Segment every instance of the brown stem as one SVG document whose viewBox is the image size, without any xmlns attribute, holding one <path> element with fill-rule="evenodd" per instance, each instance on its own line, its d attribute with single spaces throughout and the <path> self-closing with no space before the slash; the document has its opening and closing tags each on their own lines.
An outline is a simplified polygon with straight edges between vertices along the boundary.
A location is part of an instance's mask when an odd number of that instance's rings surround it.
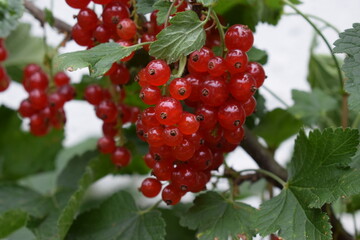
<svg viewBox="0 0 360 240">
<path fill-rule="evenodd" d="M 41 26 L 44 26 L 46 21 L 45 19 L 45 15 L 44 11 L 39 8 L 35 5 L 29 0 L 25 0 L 24 3 L 25 8 L 27 9 L 29 13 L 33 16 L 40 22 Z M 65 33 L 69 36 L 71 36 L 71 32 L 72 28 L 70 25 L 59 19 L 55 18 L 54 25 L 54 27 L 59 30 L 59 32 Z"/>
</svg>

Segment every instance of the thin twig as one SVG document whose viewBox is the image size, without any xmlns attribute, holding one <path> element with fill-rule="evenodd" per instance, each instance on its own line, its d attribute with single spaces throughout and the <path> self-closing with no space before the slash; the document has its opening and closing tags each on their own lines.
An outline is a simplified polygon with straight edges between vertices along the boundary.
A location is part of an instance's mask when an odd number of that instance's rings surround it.
<svg viewBox="0 0 360 240">
<path fill-rule="evenodd" d="M 40 22 L 41 26 L 44 26 L 46 22 L 45 18 L 45 14 L 44 11 L 39 8 L 35 5 L 29 0 L 25 0 L 24 3 L 25 8 L 27 9 L 30 14 Z M 57 18 L 53 18 L 55 19 L 54 24 L 54 28 L 56 28 L 60 32 L 65 33 L 69 36 L 71 36 L 71 33 L 72 27 L 68 24 L 61 20 Z"/>
</svg>

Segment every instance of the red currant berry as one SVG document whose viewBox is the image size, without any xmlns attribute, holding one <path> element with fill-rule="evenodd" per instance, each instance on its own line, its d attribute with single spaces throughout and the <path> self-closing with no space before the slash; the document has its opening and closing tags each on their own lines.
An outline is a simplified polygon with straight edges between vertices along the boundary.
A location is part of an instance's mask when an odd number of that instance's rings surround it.
<svg viewBox="0 0 360 240">
<path fill-rule="evenodd" d="M 163 133 L 164 131 L 163 127 L 157 126 L 159 127 L 154 127 L 149 129 L 145 135 L 146 141 L 147 141 L 149 145 L 156 147 L 160 147 L 160 146 L 164 145 L 165 141 L 164 143 Z"/>
<path fill-rule="evenodd" d="M 232 95 L 235 99 L 241 102 L 245 102 L 252 96 L 253 96 L 256 91 L 256 84 L 254 79 L 251 74 L 245 73 L 240 73 L 232 76 L 229 83 L 229 88 Z"/>
<path fill-rule="evenodd" d="M 81 9 L 77 16 L 78 23 L 82 29 L 83 29 L 86 31 L 92 31 L 97 27 L 98 19 L 96 13 L 92 10 L 88 8 L 83 8 L 85 9 Z"/>
<path fill-rule="evenodd" d="M 176 159 L 182 161 L 186 161 L 190 159 L 193 155 L 195 152 L 195 147 L 190 141 L 185 138 L 184 138 L 180 145 L 176 146 L 173 150 L 173 154 Z"/>
<path fill-rule="evenodd" d="M 204 47 L 199 50 L 195 51 L 189 55 L 188 65 L 192 67 L 197 72 L 206 72 L 208 67 L 208 63 L 211 57 L 212 58 L 214 55 L 214 53 L 209 49 L 205 47 Z"/>
<path fill-rule="evenodd" d="M 177 100 L 173 98 L 169 97 L 162 97 L 155 107 L 155 115 L 158 121 L 162 124 L 166 125 L 170 125 L 175 124 L 179 122 L 183 112 L 183 109 L 181 103 Z"/>
<path fill-rule="evenodd" d="M 209 74 L 213 76 L 218 77 L 223 75 L 227 69 L 226 64 L 224 58 L 220 57 L 214 57 L 210 59 L 208 63 L 208 67 L 207 70 Z"/>
<path fill-rule="evenodd" d="M 183 100 L 189 97 L 191 93 L 192 88 L 191 87 L 191 83 L 189 82 L 184 78 L 175 78 L 177 79 L 173 79 L 169 85 L 169 91 L 172 97 L 178 100 Z"/>
<path fill-rule="evenodd" d="M 212 164 L 213 159 L 213 155 L 211 151 L 208 147 L 204 146 L 201 146 L 198 151 L 195 152 L 193 156 L 189 161 L 189 166 L 194 169 L 198 171 L 203 171 L 209 168 Z"/>
<path fill-rule="evenodd" d="M 196 180 L 197 178 L 197 172 L 190 168 L 186 167 L 182 167 L 176 168 L 176 169 L 172 174 L 172 183 L 180 188 L 180 190 L 185 191 L 189 191 Z"/>
<path fill-rule="evenodd" d="M 256 100 L 253 96 L 242 105 L 244 110 L 245 110 L 245 112 L 246 116 L 250 116 L 255 110 L 256 106 Z"/>
<path fill-rule="evenodd" d="M 70 78 L 63 72 L 59 72 L 55 74 L 54 78 L 54 82 L 57 87 L 58 87 L 70 84 Z"/>
<path fill-rule="evenodd" d="M 134 38 L 136 34 L 137 29 L 135 24 L 134 21 L 128 18 L 124 18 L 126 19 L 122 19 L 117 26 L 117 33 L 120 38 L 126 40 L 130 40 Z"/>
<path fill-rule="evenodd" d="M 156 127 L 160 126 L 160 124 L 156 118 L 155 113 L 155 108 L 153 107 L 149 107 L 142 112 L 141 117 L 143 125 L 144 125 L 148 128 Z"/>
<path fill-rule="evenodd" d="M 93 43 L 92 39 L 92 35 L 91 31 L 88 31 L 82 28 L 79 24 L 75 24 L 73 28 L 72 29 L 72 36 L 74 40 L 78 45 L 83 46 L 92 46 Z"/>
<path fill-rule="evenodd" d="M 116 66 L 114 71 L 111 75 L 110 73 L 110 78 L 111 82 L 115 85 L 123 85 L 129 82 L 130 78 L 130 73 L 126 66 L 125 65 L 120 63 L 115 65 Z"/>
<path fill-rule="evenodd" d="M 68 5 L 73 8 L 77 8 L 79 9 L 86 8 L 90 1 L 91 0 L 65 0 Z"/>
<path fill-rule="evenodd" d="M 110 122 L 108 123 L 104 122 L 102 126 L 102 131 L 104 135 L 105 136 L 111 138 L 115 137 L 117 134 L 118 133 L 117 124 L 116 122 Z"/>
<path fill-rule="evenodd" d="M 28 99 L 24 99 L 26 100 L 23 100 L 20 104 L 18 112 L 19 112 L 21 116 L 25 118 L 26 117 L 31 117 L 34 113 L 35 115 L 36 110 L 32 107 L 32 105 Z"/>
<path fill-rule="evenodd" d="M 169 80 L 171 73 L 171 71 L 169 67 L 165 61 L 161 60 L 152 60 L 146 67 L 146 77 L 147 81 L 150 85 L 159 86 L 163 85 L 164 84 Z"/>
<path fill-rule="evenodd" d="M 152 156 L 150 153 L 147 153 L 143 158 L 145 162 L 146 165 L 151 169 L 153 168 L 156 162 L 156 161 Z"/>
<path fill-rule="evenodd" d="M 151 42 L 156 40 L 156 36 L 153 34 L 148 33 L 144 33 L 141 37 L 141 41 L 142 43 L 145 42 Z M 143 48 L 147 51 L 151 50 L 150 49 L 150 44 L 146 45 L 144 45 Z"/>
<path fill-rule="evenodd" d="M 65 100 L 68 101 L 72 100 L 75 97 L 76 93 L 74 87 L 70 85 L 64 85 L 60 87 L 59 87 L 57 91 L 59 93 L 64 96 Z"/>
<path fill-rule="evenodd" d="M 239 24 L 238 24 L 231 26 L 227 31 L 225 35 L 225 41 L 226 47 L 230 50 L 236 49 L 240 49 L 245 52 L 249 51 L 253 44 L 254 40 L 253 34 L 252 32 L 247 26 Z"/>
<path fill-rule="evenodd" d="M 229 101 L 219 107 L 217 116 L 218 118 L 219 124 L 224 128 L 230 130 L 235 130 L 244 124 L 246 116 L 244 110 L 240 104 L 234 101 Z"/>
<path fill-rule="evenodd" d="M 141 191 L 143 195 L 149 198 L 151 198 L 155 197 L 160 193 L 162 186 L 162 185 L 159 180 L 158 180 L 154 178 L 148 178 L 144 179 L 139 190 Z"/>
<path fill-rule="evenodd" d="M 0 67 L 0 92 L 3 92 L 4 91 L 9 87 L 10 83 L 10 79 L 7 74 L 5 70 L 1 65 Z"/>
<path fill-rule="evenodd" d="M 161 97 L 161 90 L 156 86 L 149 85 L 142 88 L 139 95 L 140 99 L 142 99 L 143 102 L 149 105 L 153 105 L 158 103 Z"/>
<path fill-rule="evenodd" d="M 96 113 L 97 117 L 101 119 L 105 122 L 113 122 L 116 120 L 118 112 L 117 109 L 116 105 L 110 100 L 102 100 L 99 105 L 96 106 Z"/>
<path fill-rule="evenodd" d="M 57 109 L 63 108 L 64 104 L 65 104 L 65 100 L 64 96 L 58 93 L 59 92 L 54 92 L 48 96 L 48 100 L 50 108 L 54 110 L 59 110 Z"/>
<path fill-rule="evenodd" d="M 24 69 L 24 78 L 28 78 L 35 73 L 41 71 L 41 67 L 39 65 L 35 64 L 28 64 Z"/>
<path fill-rule="evenodd" d="M 98 140 L 97 144 L 99 151 L 104 154 L 109 154 L 114 152 L 116 148 L 115 142 L 112 138 L 106 137 L 102 137 Z"/>
<path fill-rule="evenodd" d="M 178 128 L 173 126 L 168 126 L 170 127 L 165 127 L 163 133 L 163 140 L 165 144 L 169 146 L 174 147 L 181 144 L 183 139 L 183 135 Z"/>
<path fill-rule="evenodd" d="M 128 7 L 122 3 L 113 1 L 107 5 L 106 6 L 104 10 L 103 9 L 102 18 L 103 20 L 105 25 L 111 27 L 109 28 L 115 29 L 117 24 L 119 23 L 121 19 L 129 18 L 130 15 Z"/>
<path fill-rule="evenodd" d="M 245 52 L 242 51 L 238 49 L 235 49 L 228 52 L 225 59 L 226 65 L 230 73 L 233 74 L 244 72 L 247 70 L 248 58 L 248 57 Z"/>
<path fill-rule="evenodd" d="M 128 166 L 131 160 L 131 154 L 129 150 L 127 148 L 123 147 L 117 147 L 114 152 L 113 152 L 111 156 L 111 160 L 115 166 L 122 167 Z"/>
<path fill-rule="evenodd" d="M 104 99 L 103 92 L 102 88 L 98 85 L 94 84 L 86 87 L 84 94 L 85 99 L 91 104 L 94 105 L 98 105 Z"/>
<path fill-rule="evenodd" d="M 196 132 L 199 128 L 200 124 L 197 120 L 196 116 L 195 115 L 190 113 L 184 112 L 179 122 L 178 123 L 178 127 L 181 133 L 185 135 L 190 135 Z"/>
<path fill-rule="evenodd" d="M 37 110 L 40 110 L 44 108 L 48 105 L 48 97 L 46 93 L 42 90 L 38 89 L 33 89 L 29 94 L 29 100 L 31 103 L 33 108 Z"/>
<path fill-rule="evenodd" d="M 202 80 L 200 77 L 193 75 L 188 75 L 184 78 L 191 84 L 191 92 L 190 96 L 185 100 L 188 102 L 198 102 L 200 99 L 200 84 Z"/>
<path fill-rule="evenodd" d="M 173 162 L 169 159 L 170 160 L 164 159 L 160 160 L 162 161 L 157 161 L 154 166 L 153 169 L 152 173 L 154 174 L 159 181 L 169 181 L 171 178 L 172 172 L 174 171 L 174 167 Z"/>
<path fill-rule="evenodd" d="M 217 109 L 213 107 L 211 107 L 207 105 L 200 105 L 196 110 L 195 114 L 198 122 L 199 120 L 200 126 L 203 129 L 209 129 L 214 128 L 218 120 L 217 119 Z"/>
<path fill-rule="evenodd" d="M 205 104 L 216 107 L 221 105 L 227 100 L 229 96 L 229 92 L 227 84 L 223 79 L 219 78 L 210 78 L 202 82 L 202 83 L 200 87 L 200 100 Z"/>
<path fill-rule="evenodd" d="M 256 86 L 258 88 L 262 86 L 266 77 L 265 72 L 263 68 L 260 63 L 254 62 L 249 62 L 247 68 L 248 73 L 252 75 L 253 76 L 255 80 Z"/>
<path fill-rule="evenodd" d="M 180 193 L 180 189 L 176 188 L 176 186 L 172 184 L 169 184 L 163 189 L 162 194 L 162 198 L 164 202 L 168 205 L 175 205 L 181 200 L 182 194 Z"/>
<path fill-rule="evenodd" d="M 223 135 L 227 142 L 229 142 L 231 144 L 237 145 L 243 140 L 244 136 L 244 131 L 243 127 L 240 127 L 234 130 L 225 130 Z"/>
<path fill-rule="evenodd" d="M 111 37 L 111 35 L 107 29 L 102 25 L 98 25 L 94 31 L 93 33 L 94 41 L 97 42 L 101 43 L 105 43 L 109 41 Z"/>
</svg>

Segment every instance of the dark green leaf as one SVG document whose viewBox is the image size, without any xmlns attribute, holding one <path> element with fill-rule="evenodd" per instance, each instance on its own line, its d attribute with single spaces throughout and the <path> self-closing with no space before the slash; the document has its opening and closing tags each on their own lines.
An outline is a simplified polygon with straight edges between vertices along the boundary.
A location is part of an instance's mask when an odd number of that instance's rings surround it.
<svg viewBox="0 0 360 240">
<path fill-rule="evenodd" d="M 250 61 L 258 62 L 263 65 L 267 63 L 268 57 L 268 55 L 266 51 L 258 49 L 259 48 L 253 47 L 252 47 L 249 52 L 247 52 L 249 58 L 249 62 Z"/>
<path fill-rule="evenodd" d="M 4 107 L 0 107 L 0 126 L 2 126 L 2 132 L 0 136 L 0 180 L 9 179 L 15 180 L 32 174 L 48 171 L 54 169 L 54 164 L 56 156 L 62 147 L 63 131 L 53 130 L 45 136 L 41 137 L 36 137 L 27 132 L 23 132 L 21 129 L 21 121 L 15 111 L 8 109 Z"/>
<path fill-rule="evenodd" d="M 54 25 L 55 19 L 53 15 L 52 11 L 46 8 L 45 9 L 44 11 L 45 15 L 45 20 L 49 25 L 53 27 Z"/>
<path fill-rule="evenodd" d="M 302 125 L 301 121 L 293 117 L 290 113 L 285 110 L 279 108 L 267 113 L 261 120 L 258 126 L 253 129 L 254 133 L 263 138 L 271 149 L 276 149 L 284 141 L 298 132 Z"/>
<path fill-rule="evenodd" d="M 203 4 L 203 6 L 209 7 L 211 6 L 215 6 L 213 5 L 217 4 L 218 0 L 197 0 L 198 2 Z"/>
<path fill-rule="evenodd" d="M 141 212 L 136 206 L 134 200 L 131 195 L 126 192 L 121 191 L 113 196 L 102 204 L 99 208 L 85 213 L 78 217 L 72 227 L 66 239 L 70 240 L 74 239 L 79 240 L 96 240 L 100 239 L 117 240 L 164 240 L 165 234 L 165 223 L 163 220 L 159 211 L 154 210 L 147 212 Z"/>
<path fill-rule="evenodd" d="M 110 69 L 112 64 L 117 61 L 121 59 L 130 55 L 134 51 L 141 48 L 141 45 L 135 45 L 128 47 L 124 47 L 116 43 L 112 42 L 113 43 L 107 43 L 101 44 L 89 50 L 78 51 L 76 52 L 67 53 L 57 56 L 54 60 L 56 67 L 60 69 L 65 69 L 70 71 L 74 71 L 78 69 L 89 67 L 90 73 L 93 77 L 98 77 L 103 75 Z"/>
<path fill-rule="evenodd" d="M 16 28 L 18 24 L 18 20 L 22 15 L 24 11 L 23 2 L 22 0 L 3 0 L 1 1 L 0 2 L 0 38 L 6 38 L 10 33 L 10 32 Z"/>
<path fill-rule="evenodd" d="M 3 238 L 9 235 L 18 229 L 19 229 L 24 226 L 27 222 L 28 214 L 25 212 L 21 210 L 15 209 L 17 210 L 10 210 L 2 214 L 0 214 L 0 238 Z"/>
<path fill-rule="evenodd" d="M 171 25 L 160 32 L 157 36 L 157 40 L 150 45 L 150 55 L 158 58 L 167 60 L 167 62 L 171 63 L 179 60 L 182 56 L 186 56 L 192 52 L 196 50 L 201 48 L 205 43 L 206 34 L 203 28 L 205 22 L 202 22 L 194 11 L 185 11 L 176 14 L 170 21 Z"/>
<path fill-rule="evenodd" d="M 180 224 L 187 227 L 198 231 L 197 237 L 201 240 L 207 240 L 212 239 L 227 240 L 229 236 L 235 238 L 240 234 L 245 234 L 250 239 L 255 233 L 254 229 L 253 214 L 255 213 L 255 209 L 248 205 L 238 202 L 231 202 L 214 192 L 208 192 L 197 197 L 194 202 L 194 206 L 189 209 L 181 218 Z"/>
<path fill-rule="evenodd" d="M 359 113 L 360 109 L 360 23 L 355 23 L 351 29 L 348 29 L 344 32 L 340 34 L 340 38 L 333 44 L 335 45 L 334 52 L 337 53 L 345 53 L 346 55 L 342 69 L 345 73 L 348 79 L 345 83 L 345 90 L 350 94 L 349 99 L 349 108 Z"/>
<path fill-rule="evenodd" d="M 292 90 L 292 97 L 294 101 L 294 105 L 287 110 L 291 113 L 297 118 L 302 120 L 306 124 L 311 126 L 326 121 L 327 112 L 334 110 L 338 107 L 337 102 L 334 98 L 326 93 L 319 89 L 315 89 L 311 92 L 307 92 L 296 90 Z"/>
<path fill-rule="evenodd" d="M 5 43 L 6 47 L 9 53 L 8 59 L 4 62 L 4 66 L 5 66 L 8 73 L 11 77 L 11 79 L 21 83 L 23 75 L 23 69 L 26 65 L 30 63 L 34 63 L 43 66 L 43 61 L 45 53 L 45 46 L 43 40 L 40 38 L 31 36 L 30 29 L 31 31 L 31 25 L 27 24 L 21 24 L 6 38 Z M 26 44 L 24 44 L 24 39 L 26 39 Z"/>
<path fill-rule="evenodd" d="M 297 198 L 290 190 L 285 189 L 277 196 L 268 201 L 264 202 L 260 207 L 260 211 L 258 211 L 256 223 L 259 232 L 262 236 L 266 236 L 279 230 L 279 235 L 283 238 L 287 240 L 312 239 L 323 240 L 332 240 L 331 226 L 328 221 L 328 216 L 319 209 L 310 209 L 300 201 Z"/>
<path fill-rule="evenodd" d="M 354 194 L 360 193 L 360 185 L 356 186 L 353 179 L 347 178 L 353 171 L 349 166 L 352 160 L 351 157 L 355 155 L 359 141 L 359 135 L 358 131 L 349 129 L 343 130 L 339 128 L 335 130 L 331 129 L 325 129 L 322 133 L 318 130 L 312 131 L 307 139 L 305 132 L 301 131 L 295 143 L 295 150 L 293 158 L 289 166 L 289 176 L 288 187 L 297 198 L 301 202 L 310 207 L 315 207 L 320 208 L 323 204 L 333 202 L 340 197 L 350 196 Z"/>
<path fill-rule="evenodd" d="M 157 1 L 155 0 L 137 0 L 136 3 L 137 12 L 141 14 L 145 14 L 150 13 L 155 10 L 153 8 L 153 6 L 152 8 L 153 4 Z"/>
<path fill-rule="evenodd" d="M 166 21 L 168 14 L 169 9 L 172 4 L 171 2 L 164 0 L 158 0 L 153 6 L 154 9 L 159 11 L 157 12 L 156 16 L 158 17 L 156 18 L 157 22 L 158 25 L 162 25 Z M 174 14 L 176 13 L 176 9 L 177 8 L 173 7 L 170 13 L 170 15 Z"/>
<path fill-rule="evenodd" d="M 166 235 L 165 239 L 168 240 L 185 240 L 183 239 L 190 240 L 196 240 L 196 232 L 187 228 L 183 227 L 179 224 L 180 218 L 180 217 L 176 215 L 175 211 L 172 209 L 161 209 L 161 213 L 163 218 L 164 218 L 166 225 Z"/>
<path fill-rule="evenodd" d="M 347 198 L 346 205 L 346 211 L 350 213 L 353 213 L 359 210 L 360 210 L 360 194 L 352 196 L 348 200 Z"/>
</svg>

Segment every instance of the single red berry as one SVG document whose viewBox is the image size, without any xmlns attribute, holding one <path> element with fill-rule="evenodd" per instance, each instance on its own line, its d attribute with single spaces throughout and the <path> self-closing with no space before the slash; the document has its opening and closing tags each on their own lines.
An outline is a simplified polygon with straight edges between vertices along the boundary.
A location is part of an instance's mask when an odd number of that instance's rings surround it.
<svg viewBox="0 0 360 240">
<path fill-rule="evenodd" d="M 115 137 L 117 134 L 118 133 L 117 124 L 116 122 L 112 122 L 106 123 L 108 122 L 103 122 L 102 129 L 102 133 L 103 131 L 104 136 L 111 138 Z"/>
<path fill-rule="evenodd" d="M 146 68 L 142 68 L 138 73 L 134 79 L 134 81 L 138 82 L 138 83 L 141 87 L 145 87 L 145 86 L 149 85 L 146 78 Z"/>
<path fill-rule="evenodd" d="M 162 194 L 162 198 L 164 202 L 168 205 L 175 205 L 181 200 L 182 194 L 180 193 L 180 189 L 176 188 L 176 186 L 172 184 L 169 184 L 163 189 Z"/>
<path fill-rule="evenodd" d="M 197 121 L 201 124 L 200 125 L 201 129 L 209 129 L 214 128 L 217 123 L 217 108 L 202 104 L 197 108 L 195 113 Z"/>
<path fill-rule="evenodd" d="M 174 147 L 181 144 L 183 139 L 183 135 L 177 127 L 173 126 L 167 126 L 169 127 L 165 127 L 163 133 L 163 140 L 165 144 L 169 146 Z"/>
<path fill-rule="evenodd" d="M 160 193 L 162 186 L 161 182 L 158 180 L 154 178 L 147 178 L 145 179 L 144 179 L 139 190 L 141 191 L 143 195 L 149 198 L 151 198 L 155 197 Z"/>
<path fill-rule="evenodd" d="M 251 97 L 242 105 L 244 110 L 245 110 L 245 112 L 246 116 L 250 116 L 255 110 L 256 106 L 256 100 L 253 95 L 252 97 Z"/>
<path fill-rule="evenodd" d="M 120 38 L 126 40 L 130 40 L 134 38 L 137 30 L 135 22 L 129 18 L 126 18 L 121 20 L 120 21 L 117 26 L 117 33 Z"/>
<path fill-rule="evenodd" d="M 57 91 L 59 93 L 64 96 L 65 100 L 68 101 L 72 100 L 75 96 L 76 95 L 75 88 L 73 86 L 69 85 L 64 85 L 60 87 L 59 87 Z"/>
<path fill-rule="evenodd" d="M 152 60 L 146 67 L 146 77 L 147 81 L 150 85 L 159 86 L 163 85 L 164 84 L 169 80 L 171 73 L 170 67 L 169 67 L 165 61 L 161 60 Z"/>
<path fill-rule="evenodd" d="M 115 103 L 110 100 L 102 100 L 99 105 L 96 106 L 96 113 L 97 117 L 101 119 L 105 122 L 113 122 L 116 120 L 118 113 Z"/>
<path fill-rule="evenodd" d="M 204 138 L 203 138 L 201 133 L 198 131 L 190 135 L 185 135 L 184 138 L 185 138 L 189 141 L 192 146 L 194 146 L 195 150 L 197 150 L 202 146 L 206 143 L 205 142 Z"/>
<path fill-rule="evenodd" d="M 202 171 L 206 170 L 212 165 L 213 159 L 213 155 L 211 151 L 208 147 L 204 146 L 201 146 L 198 151 L 196 151 L 191 159 L 189 159 L 189 166 L 194 169 L 198 171 Z"/>
<path fill-rule="evenodd" d="M 104 24 L 110 28 L 116 31 L 116 26 L 120 21 L 122 19 L 129 18 L 130 14 L 129 9 L 127 6 L 120 2 L 119 2 L 114 1 L 106 5 L 105 9 L 103 10 L 102 17 Z"/>
<path fill-rule="evenodd" d="M 142 121 L 143 125 L 147 127 L 148 128 L 156 127 L 160 126 L 160 124 L 155 115 L 155 109 L 154 107 L 150 107 L 144 110 L 143 111 L 140 116 L 141 116 Z"/>
<path fill-rule="evenodd" d="M 238 102 L 232 101 L 230 100 L 224 104 L 219 107 L 217 117 L 220 125 L 224 128 L 230 130 L 235 130 L 243 125 L 246 117 L 245 112 L 242 106 Z"/>
<path fill-rule="evenodd" d="M 83 29 L 86 31 L 92 31 L 96 28 L 98 23 L 98 19 L 96 13 L 92 10 L 88 8 L 85 8 L 81 9 L 77 16 L 78 23 L 82 29 Z"/>
<path fill-rule="evenodd" d="M 33 108 L 37 110 L 40 110 L 48 106 L 48 97 L 46 93 L 42 90 L 38 89 L 33 89 L 29 94 L 29 100 L 31 103 Z"/>
<path fill-rule="evenodd" d="M 77 8 L 79 9 L 86 8 L 90 1 L 91 0 L 65 0 L 68 5 L 73 8 Z"/>
<path fill-rule="evenodd" d="M 127 148 L 123 147 L 117 147 L 114 152 L 113 152 L 111 156 L 111 161 L 112 159 L 113 164 L 119 167 L 123 167 L 128 166 L 131 160 L 131 154 L 129 150 Z"/>
<path fill-rule="evenodd" d="M 255 81 L 251 74 L 245 73 L 240 73 L 232 76 L 229 83 L 229 88 L 232 95 L 235 99 L 241 102 L 245 102 L 252 96 L 253 96 L 256 91 L 257 90 Z"/>
<path fill-rule="evenodd" d="M 101 43 L 105 43 L 109 41 L 111 37 L 111 34 L 102 24 L 97 26 L 93 33 L 94 41 L 97 42 Z"/>
<path fill-rule="evenodd" d="M 254 62 L 249 62 L 247 68 L 248 73 L 252 75 L 253 76 L 255 80 L 256 86 L 258 88 L 262 86 L 266 77 L 265 72 L 263 68 L 260 63 Z"/>
<path fill-rule="evenodd" d="M 200 85 L 202 81 L 202 79 L 198 76 L 196 76 L 192 74 L 188 75 L 184 78 L 191 84 L 191 92 L 190 96 L 186 99 L 186 102 L 198 102 L 200 99 Z"/>
<path fill-rule="evenodd" d="M 231 144 L 237 145 L 243 140 L 244 136 L 244 131 L 243 127 L 240 127 L 234 130 L 224 130 L 224 134 L 223 135 L 227 142 L 229 142 Z"/>
<path fill-rule="evenodd" d="M 235 49 L 228 52 L 225 58 L 225 62 L 228 70 L 231 74 L 241 73 L 246 71 L 247 70 L 248 58 L 247 54 L 244 52 L 238 49 Z"/>
<path fill-rule="evenodd" d="M 157 161 L 154 166 L 152 172 L 155 177 L 160 181 L 167 181 L 171 180 L 171 176 L 173 171 L 174 171 L 174 166 L 173 162 L 169 159 L 162 159 L 161 161 Z"/>
<path fill-rule="evenodd" d="M 58 109 L 54 114 L 54 115 L 50 120 L 51 125 L 56 129 L 63 129 L 64 126 L 66 122 L 66 115 L 64 110 L 62 109 Z"/>
<path fill-rule="evenodd" d="M 143 158 L 145 162 L 146 165 L 151 169 L 153 168 L 156 162 L 156 161 L 152 156 L 150 153 L 147 153 Z"/>
<path fill-rule="evenodd" d="M 111 82 L 115 85 L 123 85 L 129 82 L 130 78 L 130 73 L 129 71 L 125 65 L 121 63 L 119 64 L 116 63 L 114 72 L 111 75 L 110 73 L 110 78 Z"/>
<path fill-rule="evenodd" d="M 166 125 L 170 125 L 175 124 L 179 122 L 183 112 L 183 109 L 181 103 L 177 100 L 173 98 L 169 97 L 162 97 L 155 107 L 155 115 L 158 121 L 162 124 Z"/>
<path fill-rule="evenodd" d="M 75 24 L 73 28 L 72 29 L 72 35 L 73 39 L 78 45 L 83 46 L 92 46 L 93 43 L 92 38 L 92 32 L 84 29 L 78 24 Z"/>
<path fill-rule="evenodd" d="M 49 131 L 49 123 L 39 114 L 33 114 L 30 118 L 30 131 L 33 135 L 38 136 L 42 136 L 46 135 Z"/>
<path fill-rule="evenodd" d="M 59 110 L 57 109 L 63 108 L 64 104 L 65 104 L 65 100 L 64 96 L 57 92 L 53 92 L 55 93 L 52 93 L 48 96 L 48 100 L 50 108 L 54 110 Z"/>
<path fill-rule="evenodd" d="M 37 72 L 41 71 L 41 67 L 39 65 L 35 64 L 28 64 L 24 69 L 24 78 L 28 78 L 36 72 Z"/>
<path fill-rule="evenodd" d="M 98 105 L 104 99 L 103 92 L 102 88 L 98 85 L 94 84 L 87 86 L 85 90 L 84 95 L 85 99 L 91 104 L 94 105 Z"/>
<path fill-rule="evenodd" d="M 189 166 L 185 165 L 177 168 L 175 170 L 172 174 L 172 184 L 179 187 L 181 191 L 189 191 L 196 180 L 197 176 L 197 171 L 188 167 Z"/>
<path fill-rule="evenodd" d="M 34 113 L 35 115 L 36 110 L 32 107 L 32 105 L 28 99 L 24 99 L 20 104 L 18 111 L 22 117 L 31 117 Z"/>
<path fill-rule="evenodd" d="M 102 137 L 98 140 L 97 144 L 99 151 L 104 154 L 108 154 L 113 153 L 116 149 L 115 141 L 111 138 L 107 137 Z"/>
<path fill-rule="evenodd" d="M 145 135 L 146 140 L 150 146 L 158 147 L 164 145 L 163 131 L 164 131 L 163 127 L 159 126 L 157 127 L 153 127 L 148 130 Z"/>
<path fill-rule="evenodd" d="M 6 91 L 5 90 L 9 88 L 10 83 L 10 79 L 5 70 L 1 65 L 0 68 L 0 92 Z"/>
<path fill-rule="evenodd" d="M 190 159 L 193 155 L 195 152 L 195 147 L 190 141 L 185 138 L 184 138 L 180 145 L 176 146 L 173 150 L 173 154 L 176 159 L 182 161 L 186 161 Z"/>
<path fill-rule="evenodd" d="M 213 153 L 213 159 L 211 167 L 210 165 L 210 170 L 218 170 L 218 169 L 224 162 L 224 156 L 223 152 L 220 151 L 218 152 Z"/>
<path fill-rule="evenodd" d="M 63 72 L 59 72 L 55 74 L 54 78 L 54 82 L 57 87 L 58 87 L 70 84 L 70 78 Z"/>
<path fill-rule="evenodd" d="M 218 77 L 213 77 L 208 79 L 203 82 L 202 83 L 200 87 L 200 100 L 205 104 L 215 107 L 222 105 L 228 98 L 229 96 L 229 92 L 227 84 L 224 80 Z"/>
<path fill-rule="evenodd" d="M 200 124 L 195 115 L 191 113 L 185 112 L 184 112 L 179 122 L 178 123 L 178 127 L 181 133 L 185 135 L 190 135 L 196 132 L 199 128 Z"/>
<path fill-rule="evenodd" d="M 205 172 L 199 171 L 197 175 L 196 181 L 193 184 L 191 188 L 191 192 L 196 193 L 202 191 L 206 189 L 206 183 L 210 180 L 211 174 L 208 174 L 208 171 Z"/>
<path fill-rule="evenodd" d="M 207 72 L 208 64 L 209 60 L 214 56 L 214 53 L 209 49 L 205 47 L 204 47 L 199 50 L 195 51 L 189 55 L 188 65 L 192 67 L 197 72 Z"/>
<path fill-rule="evenodd" d="M 189 97 L 191 93 L 192 87 L 191 88 L 191 83 L 189 82 L 184 78 L 174 78 L 169 85 L 169 91 L 172 97 L 178 100 L 183 100 Z"/>
<path fill-rule="evenodd" d="M 139 95 L 140 99 L 142 99 L 143 102 L 149 105 L 153 105 L 158 103 L 161 97 L 161 90 L 156 86 L 149 85 L 142 88 Z"/>
<path fill-rule="evenodd" d="M 32 74 L 32 75 L 27 78 L 25 78 L 23 82 L 24 86 L 27 91 L 30 91 L 34 89 L 37 89 L 45 91 L 47 89 L 49 82 L 47 75 L 43 72 L 41 71 L 39 71 Z"/>
<path fill-rule="evenodd" d="M 159 147 L 149 146 L 149 152 L 154 159 L 154 160 L 158 162 L 159 161 L 170 161 L 170 159 L 173 159 L 172 148 L 166 145 L 164 145 Z"/>
<path fill-rule="evenodd" d="M 231 26 L 227 31 L 225 35 L 225 41 L 226 47 L 230 50 L 236 49 L 240 49 L 245 52 L 249 51 L 253 44 L 254 40 L 253 34 L 251 30 L 247 26 L 239 24 L 238 24 Z"/>
<path fill-rule="evenodd" d="M 207 70 L 210 75 L 217 77 L 221 76 L 226 72 L 227 68 L 224 58 L 216 56 L 216 57 L 211 58 L 208 63 L 208 67 Z"/>
</svg>

